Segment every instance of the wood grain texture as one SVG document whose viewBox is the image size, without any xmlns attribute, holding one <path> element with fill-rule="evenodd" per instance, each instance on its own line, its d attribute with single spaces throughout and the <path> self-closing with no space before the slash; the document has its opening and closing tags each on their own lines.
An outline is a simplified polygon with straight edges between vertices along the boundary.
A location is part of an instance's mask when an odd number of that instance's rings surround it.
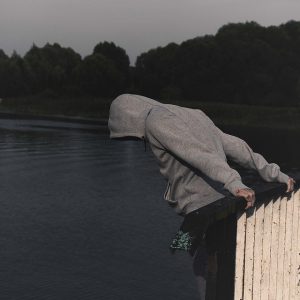
<svg viewBox="0 0 300 300">
<path fill-rule="evenodd" d="M 245 212 L 241 210 L 237 214 L 237 227 L 236 246 L 236 250 L 235 271 L 235 288 L 234 299 L 237 300 L 241 300 L 243 299 L 244 291 L 244 286 L 243 282 L 244 278 L 244 258 L 245 252 L 246 220 L 247 220 L 246 216 L 246 212 Z"/>
<path fill-rule="evenodd" d="M 298 222 L 297 241 L 297 246 L 296 257 L 297 255 L 296 263 L 297 271 L 296 278 L 296 282 L 295 299 L 300 299 L 300 189 L 298 189 L 295 194 L 294 196 L 295 198 L 298 202 Z"/>
<path fill-rule="evenodd" d="M 280 207 L 280 203 L 281 197 L 277 197 L 279 198 L 274 199 L 273 204 L 272 222 L 271 235 L 271 249 L 270 268 L 270 272 L 269 293 L 269 300 L 275 300 L 276 298 L 276 292 L 277 276 L 278 260 L 277 262 L 278 257 L 278 253 L 279 233 L 279 227 Z"/>
<path fill-rule="evenodd" d="M 263 235 L 262 235 L 264 223 L 264 205 L 261 205 L 256 208 L 255 219 L 255 234 L 254 251 L 254 255 L 253 288 L 253 299 L 260 299 L 261 291 L 261 285 L 262 253 Z"/>
<path fill-rule="evenodd" d="M 265 205 L 264 227 L 263 232 L 263 251 L 262 268 L 261 289 L 261 297 L 260 299 L 264 300 L 268 300 L 269 288 L 270 264 L 271 254 L 271 237 L 272 223 L 273 201 L 268 201 Z"/>
<path fill-rule="evenodd" d="M 297 270 L 298 269 L 297 262 L 297 258 L 299 250 L 300 249 L 297 249 L 298 245 L 297 241 L 298 237 L 298 230 L 299 210 L 299 201 L 297 193 L 293 192 L 292 194 L 293 208 L 293 215 L 292 236 L 292 240 L 291 261 L 291 270 L 290 291 L 290 299 L 293 300 L 298 299 L 296 298 Z"/>
<path fill-rule="evenodd" d="M 292 235 L 293 213 L 293 206 L 294 200 L 293 202 L 291 197 L 290 199 L 287 199 L 287 206 L 286 227 L 286 238 L 285 242 L 284 261 L 283 283 L 283 299 L 289 299 L 290 286 L 291 276 L 290 278 L 291 270 L 291 261 L 292 239 Z"/>
<path fill-rule="evenodd" d="M 287 203 L 287 199 L 286 197 L 282 197 L 280 201 L 280 208 L 279 233 L 278 252 L 277 269 L 277 273 L 276 294 L 276 299 L 278 300 L 282 300 L 283 294 L 283 284 L 284 262 L 285 240 L 285 227 L 286 219 Z"/>
<path fill-rule="evenodd" d="M 245 248 L 245 260 L 244 265 L 245 263 L 244 274 L 244 300 L 252 300 L 253 292 L 253 259 L 254 249 L 253 245 L 254 245 L 255 223 L 255 209 L 252 208 L 250 211 L 250 208 L 246 214 L 247 216 L 246 227 Z M 248 217 L 248 213 L 253 213 L 253 214 Z"/>
</svg>

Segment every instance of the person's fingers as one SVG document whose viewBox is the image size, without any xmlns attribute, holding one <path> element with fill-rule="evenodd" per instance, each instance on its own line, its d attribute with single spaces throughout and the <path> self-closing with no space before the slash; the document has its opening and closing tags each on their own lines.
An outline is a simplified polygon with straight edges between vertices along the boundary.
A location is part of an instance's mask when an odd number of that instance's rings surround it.
<svg viewBox="0 0 300 300">
<path fill-rule="evenodd" d="M 287 188 L 286 192 L 290 192 L 294 190 L 294 183 L 296 183 L 296 182 L 293 178 L 289 178 L 289 179 L 287 183 Z"/>
<path fill-rule="evenodd" d="M 251 207 L 253 207 L 255 202 L 255 195 L 254 191 L 251 190 L 250 192 L 251 198 L 250 196 L 251 202 Z"/>
<path fill-rule="evenodd" d="M 249 191 L 251 192 L 247 194 L 245 198 L 246 198 L 247 204 L 246 209 L 247 209 L 254 206 L 255 200 L 255 195 L 254 191 Z"/>
<path fill-rule="evenodd" d="M 286 192 L 289 192 L 290 188 L 290 184 L 291 180 L 289 179 L 287 183 L 287 187 Z"/>
<path fill-rule="evenodd" d="M 254 201 L 254 192 L 253 191 L 249 191 L 247 198 L 249 202 L 250 201 L 252 204 Z"/>
<path fill-rule="evenodd" d="M 251 201 L 247 201 L 247 204 L 245 209 L 249 209 L 249 208 L 253 207 L 253 205 Z"/>
<path fill-rule="evenodd" d="M 294 189 L 294 185 L 296 182 L 292 177 L 291 180 L 291 187 L 293 191 Z"/>
<path fill-rule="evenodd" d="M 244 197 L 247 203 L 245 209 L 247 209 L 254 206 L 256 200 L 255 197 L 255 191 L 249 188 L 247 189 L 241 189 L 237 190 L 236 194 L 239 196 Z"/>
<path fill-rule="evenodd" d="M 246 210 L 250 208 L 251 206 L 248 201 L 247 204 L 245 208 Z"/>
</svg>

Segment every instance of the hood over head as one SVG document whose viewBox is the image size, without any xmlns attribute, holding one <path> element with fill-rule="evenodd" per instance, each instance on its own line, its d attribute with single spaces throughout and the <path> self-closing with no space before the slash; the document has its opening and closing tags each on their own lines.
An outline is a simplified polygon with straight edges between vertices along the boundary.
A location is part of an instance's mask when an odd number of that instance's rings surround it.
<svg viewBox="0 0 300 300">
<path fill-rule="evenodd" d="M 110 131 L 110 138 L 116 138 L 121 137 L 132 136 L 144 139 L 145 135 L 145 121 L 148 114 L 151 109 L 156 105 L 164 106 L 164 104 L 150 98 L 138 95 L 128 94 L 122 94 L 113 100 L 110 107 L 109 114 L 108 126 Z"/>
</svg>

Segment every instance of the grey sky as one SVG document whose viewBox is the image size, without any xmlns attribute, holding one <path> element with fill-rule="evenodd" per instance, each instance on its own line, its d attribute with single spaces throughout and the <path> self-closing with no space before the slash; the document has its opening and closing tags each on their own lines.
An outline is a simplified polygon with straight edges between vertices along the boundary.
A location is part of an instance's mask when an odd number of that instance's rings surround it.
<svg viewBox="0 0 300 300">
<path fill-rule="evenodd" d="M 125 49 L 130 57 L 133 65 L 137 55 L 152 48 L 165 45 L 173 41 L 179 43 L 185 40 L 206 34 L 215 34 L 219 27 L 229 22 L 255 21 L 265 26 L 270 25 L 278 25 L 292 19 L 300 21 L 300 0 L 295 0 L 0 0 L 0 48 L 10 55 L 14 49 L 23 56 L 29 49 L 33 42 L 42 47 L 47 42 L 51 43 L 57 42 L 64 46 L 72 48 L 83 56 L 90 54 L 97 43 L 105 40 L 114 42 Z"/>
</svg>

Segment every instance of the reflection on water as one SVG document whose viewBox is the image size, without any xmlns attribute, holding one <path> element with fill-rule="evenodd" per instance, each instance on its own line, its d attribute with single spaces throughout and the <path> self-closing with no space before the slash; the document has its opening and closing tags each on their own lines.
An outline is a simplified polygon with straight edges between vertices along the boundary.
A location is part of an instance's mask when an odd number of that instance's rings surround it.
<svg viewBox="0 0 300 300">
<path fill-rule="evenodd" d="M 0 229 L 1 233 L 0 262 L 0 283 L 1 299 L 132 299 L 177 299 L 197 299 L 197 293 L 192 271 L 191 259 L 188 254 L 179 252 L 173 256 L 169 253 L 168 246 L 182 219 L 173 212 L 161 198 L 166 184 L 159 172 L 158 167 L 149 147 L 145 153 L 143 141 L 117 141 L 108 139 L 108 134 L 95 125 L 67 124 L 60 122 L 29 120 L 0 120 L 0 184 L 1 194 Z M 280 151 L 271 152 L 269 147 L 268 155 L 281 158 Z M 280 150 L 287 149 L 289 158 L 293 157 L 285 141 Z M 267 149 L 269 145 L 259 143 L 256 149 Z M 275 141 L 270 139 L 267 144 Z"/>
</svg>

